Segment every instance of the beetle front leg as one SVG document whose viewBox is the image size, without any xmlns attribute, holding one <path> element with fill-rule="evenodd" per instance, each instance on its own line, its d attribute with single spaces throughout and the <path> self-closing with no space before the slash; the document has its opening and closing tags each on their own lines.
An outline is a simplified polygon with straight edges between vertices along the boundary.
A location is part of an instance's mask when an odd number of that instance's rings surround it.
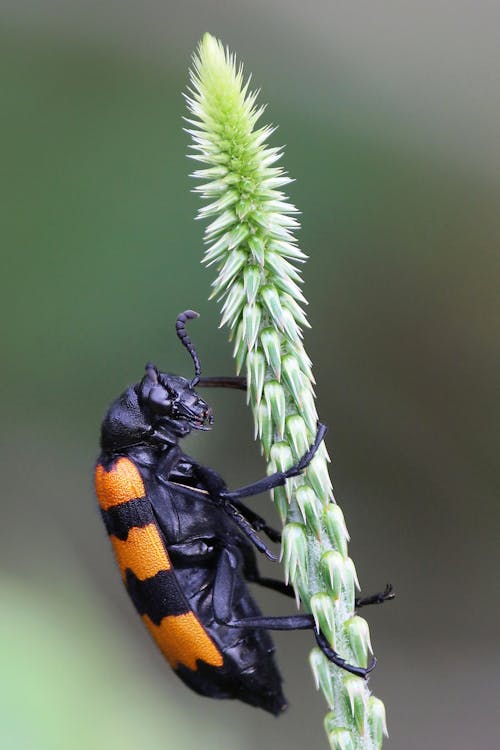
<svg viewBox="0 0 500 750">
<path fill-rule="evenodd" d="M 237 376 L 201 376 L 197 385 L 199 387 L 216 387 L 243 390 L 247 390 L 247 381 L 245 377 Z"/>
<path fill-rule="evenodd" d="M 225 482 L 218 472 L 208 467 L 193 462 L 192 465 L 194 473 L 196 477 L 206 489 L 213 501 L 218 502 L 223 494 L 227 489 Z"/>
<path fill-rule="evenodd" d="M 230 501 L 237 500 L 246 497 L 257 495 L 280 486 L 284 485 L 287 479 L 300 475 L 307 467 L 316 453 L 327 431 L 327 427 L 323 423 L 318 423 L 318 427 L 314 443 L 297 463 L 284 472 L 276 472 L 267 477 L 256 482 L 233 491 L 222 491 L 220 494 L 221 499 Z"/>
</svg>

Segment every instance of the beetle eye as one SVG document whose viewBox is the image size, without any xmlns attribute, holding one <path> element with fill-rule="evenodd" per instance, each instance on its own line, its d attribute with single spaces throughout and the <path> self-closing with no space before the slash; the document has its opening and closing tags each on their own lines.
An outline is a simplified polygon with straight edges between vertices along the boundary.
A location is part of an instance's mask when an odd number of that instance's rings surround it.
<svg viewBox="0 0 500 750">
<path fill-rule="evenodd" d="M 166 386 L 169 395 L 172 399 L 176 399 L 178 396 L 178 392 L 174 389 L 167 385 Z"/>
</svg>

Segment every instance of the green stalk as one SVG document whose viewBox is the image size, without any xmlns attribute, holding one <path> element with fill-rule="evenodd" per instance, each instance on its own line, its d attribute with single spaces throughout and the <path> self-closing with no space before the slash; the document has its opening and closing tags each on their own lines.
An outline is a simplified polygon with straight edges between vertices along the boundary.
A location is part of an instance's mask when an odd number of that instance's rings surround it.
<svg viewBox="0 0 500 750">
<path fill-rule="evenodd" d="M 298 266 L 307 258 L 297 245 L 294 232 L 299 226 L 293 215 L 298 212 L 280 189 L 291 181 L 279 165 L 282 150 L 266 143 L 275 128 L 256 125 L 265 107 L 256 107 L 257 92 L 251 92 L 241 67 L 218 40 L 206 33 L 194 57 L 187 103 L 190 113 L 191 157 L 205 165 L 192 175 L 204 182 L 195 189 L 209 202 L 199 211 L 198 218 L 211 221 L 205 231 L 206 250 L 204 262 L 217 268 L 211 296 L 223 303 L 221 325 L 228 325 L 234 344 L 237 372 L 244 371 L 248 381 L 248 399 L 254 414 L 256 436 L 260 438 L 269 473 L 288 468 L 303 455 L 314 439 L 318 417 L 315 407 L 311 363 L 302 344 L 302 327 L 309 326 L 302 305 L 307 304 L 299 286 L 302 282 Z M 317 624 L 332 647 L 350 663 L 367 666 L 371 647 L 367 621 L 354 614 L 355 589 L 358 585 L 354 563 L 347 553 L 348 534 L 342 511 L 334 499 L 327 466 L 328 456 L 324 443 L 304 474 L 271 493 L 283 523 L 282 552 L 286 580 L 291 582 L 306 611 L 313 614 Z M 378 750 L 386 733 L 384 704 L 370 694 L 366 681 L 334 666 L 317 647 L 309 657 L 317 688 L 321 688 L 329 707 L 324 726 L 333 750 Z"/>
</svg>

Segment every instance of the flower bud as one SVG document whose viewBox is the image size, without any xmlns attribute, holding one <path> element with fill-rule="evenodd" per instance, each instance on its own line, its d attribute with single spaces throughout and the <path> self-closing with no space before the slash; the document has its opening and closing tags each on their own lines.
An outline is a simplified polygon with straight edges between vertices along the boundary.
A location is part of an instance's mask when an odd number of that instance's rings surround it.
<svg viewBox="0 0 500 750">
<path fill-rule="evenodd" d="M 286 491 L 285 487 L 277 487 L 272 490 L 272 498 L 274 503 L 276 507 L 281 520 L 282 524 L 284 524 L 286 520 L 289 508 L 289 502 Z"/>
<path fill-rule="evenodd" d="M 287 336 L 293 343 L 300 342 L 302 335 L 301 329 L 297 324 L 292 314 L 288 308 L 282 308 L 282 313 L 281 317 L 282 325 Z"/>
<path fill-rule="evenodd" d="M 266 307 L 273 322 L 278 326 L 280 330 L 283 330 L 283 311 L 277 290 L 274 285 L 269 284 L 261 288 L 260 295 L 265 307 Z"/>
<path fill-rule="evenodd" d="M 284 561 L 285 577 L 285 582 L 295 581 L 298 575 L 305 578 L 307 574 L 307 540 L 304 526 L 297 523 L 289 523 L 283 528 L 281 557 Z"/>
<path fill-rule="evenodd" d="M 334 544 L 343 557 L 347 557 L 347 543 L 350 538 L 347 529 L 342 511 L 338 505 L 334 503 L 329 503 L 326 508 L 324 515 L 325 524 L 328 536 L 332 544 Z"/>
<path fill-rule="evenodd" d="M 303 304 L 308 304 L 305 298 L 298 285 L 291 278 L 287 277 L 283 277 L 279 276 L 274 278 L 274 282 L 279 289 L 284 292 L 288 294 L 294 298 L 299 302 Z M 290 312 L 290 316 L 293 320 L 293 317 Z"/>
<path fill-rule="evenodd" d="M 287 260 L 278 253 L 274 252 L 271 248 L 266 253 L 265 264 L 276 276 L 282 278 L 286 275 L 298 283 L 302 283 L 302 279 L 299 271 Z"/>
<path fill-rule="evenodd" d="M 277 442 L 272 446 L 271 453 L 271 457 L 276 467 L 276 471 L 284 472 L 293 465 L 293 455 L 290 447 L 287 443 L 282 441 L 283 442 Z"/>
<path fill-rule="evenodd" d="M 312 489 L 306 485 L 302 485 L 295 490 L 295 497 L 305 524 L 312 530 L 316 537 L 319 537 L 321 529 L 320 522 L 320 505 Z"/>
<path fill-rule="evenodd" d="M 301 405 L 301 413 L 311 434 L 316 434 L 318 417 L 314 399 L 314 393 L 309 385 L 300 390 L 298 397 L 298 399 Z M 304 378 L 303 373 L 301 378 Z"/>
<path fill-rule="evenodd" d="M 325 718 L 324 723 L 331 749 L 332 750 L 355 750 L 355 746 L 351 732 L 347 729 L 335 726 L 335 717 L 333 713 L 329 713 Z"/>
<path fill-rule="evenodd" d="M 367 695 L 368 693 L 364 679 L 353 675 L 349 675 L 343 679 L 343 685 L 346 691 L 348 699 L 348 704 L 356 726 L 360 734 L 364 735 L 365 724 L 367 704 Z"/>
<path fill-rule="evenodd" d="M 220 214 L 237 202 L 239 195 L 235 190 L 225 190 L 215 201 L 200 208 L 197 217 L 199 219 L 205 219 L 213 215 Z"/>
<path fill-rule="evenodd" d="M 316 689 L 321 689 L 325 696 L 327 702 L 330 709 L 334 709 L 334 688 L 331 670 L 331 664 L 319 648 L 314 648 L 311 652 L 309 658 L 310 664 L 315 682 Z"/>
<path fill-rule="evenodd" d="M 263 330 L 260 335 L 261 342 L 267 363 L 271 368 L 277 380 L 279 381 L 281 377 L 281 349 L 280 338 L 276 330 L 270 327 Z"/>
<path fill-rule="evenodd" d="M 202 261 L 208 267 L 223 258 L 228 249 L 230 233 L 226 233 L 215 242 L 208 248 Z"/>
<path fill-rule="evenodd" d="M 219 328 L 228 323 L 232 328 L 238 319 L 238 315 L 243 305 L 245 298 L 245 294 L 243 284 L 239 282 L 232 285 L 222 308 L 222 316 Z"/>
<path fill-rule="evenodd" d="M 254 405 L 258 406 L 261 400 L 264 384 L 264 380 L 266 367 L 264 355 L 260 350 L 256 350 L 249 352 L 247 359 L 247 404 L 252 397 Z"/>
<path fill-rule="evenodd" d="M 256 299 L 260 287 L 262 272 L 258 266 L 252 264 L 245 267 L 243 275 L 244 291 L 249 305 L 253 305 Z"/>
<path fill-rule="evenodd" d="M 281 385 L 275 381 L 269 381 L 264 388 L 264 394 L 269 414 L 273 419 L 279 439 L 282 439 L 284 433 L 286 412 L 285 397 L 284 391 Z"/>
<path fill-rule="evenodd" d="M 234 342 L 233 356 L 236 361 L 236 370 L 237 374 L 239 374 L 245 362 L 247 354 L 247 347 L 243 335 L 243 322 L 240 322 L 236 331 Z"/>
<path fill-rule="evenodd" d="M 313 595 L 310 599 L 311 612 L 314 618 L 317 630 L 322 632 L 333 649 L 335 649 L 335 608 L 331 598 L 328 594 L 319 592 Z"/>
<path fill-rule="evenodd" d="M 290 391 L 298 409 L 303 413 L 301 393 L 304 387 L 304 377 L 301 371 L 297 359 L 292 355 L 288 354 L 283 357 L 282 362 L 283 374 L 284 380 Z M 307 420 L 307 416 L 304 413 L 304 416 Z M 308 422 L 307 422 L 309 429 L 311 429 Z"/>
<path fill-rule="evenodd" d="M 322 457 L 315 455 L 306 470 L 306 476 L 313 489 L 323 505 L 327 503 L 329 497 L 332 491 L 326 463 Z"/>
<path fill-rule="evenodd" d="M 228 250 L 231 251 L 236 248 L 245 241 L 250 233 L 250 228 L 248 224 L 244 222 L 240 222 L 232 229 L 231 229 L 227 235 L 228 243 Z M 230 176 L 226 177 L 226 182 L 231 181 L 227 178 Z"/>
<path fill-rule="evenodd" d="M 329 550 L 321 556 L 320 566 L 323 578 L 331 595 L 336 603 L 338 602 L 341 594 L 342 588 L 344 565 L 344 560 L 341 554 L 335 550 Z"/>
<path fill-rule="evenodd" d="M 383 742 L 383 736 L 389 737 L 388 736 L 385 707 L 382 701 L 375 696 L 371 696 L 368 700 L 368 720 L 372 739 L 376 750 L 380 750 Z"/>
<path fill-rule="evenodd" d="M 265 403 L 262 402 L 254 408 L 254 414 L 256 434 L 260 439 L 266 456 L 268 456 L 273 441 L 273 437 L 272 421 Z"/>
<path fill-rule="evenodd" d="M 282 304 L 282 306 L 287 308 L 292 314 L 297 323 L 301 326 L 307 328 L 311 327 L 304 312 L 300 306 L 297 302 L 293 297 L 286 293 L 282 292 L 280 296 Z"/>
<path fill-rule="evenodd" d="M 368 654 L 373 652 L 370 640 L 370 636 L 368 624 L 363 618 L 356 615 L 344 622 L 344 629 L 349 640 L 350 645 L 356 657 L 358 664 L 363 667 L 367 667 L 368 663 Z"/>
<path fill-rule="evenodd" d="M 298 260 L 300 263 L 306 260 L 308 256 L 304 253 L 295 245 L 285 241 L 277 240 L 273 240 L 270 244 L 273 249 L 285 257 L 287 257 Z"/>
<path fill-rule="evenodd" d="M 213 289 L 210 295 L 210 299 L 222 293 L 229 285 L 245 263 L 246 263 L 248 256 L 243 250 L 235 249 L 228 256 L 217 278 L 212 285 Z M 233 213 L 231 212 L 226 212 L 226 214 Z"/>
<path fill-rule="evenodd" d="M 285 442 L 280 442 L 273 445 L 271 449 L 271 456 L 276 467 L 276 471 L 284 472 L 292 466 L 294 461 L 292 451 L 289 445 Z M 284 487 L 288 502 L 290 503 L 293 491 L 293 480 L 289 479 L 285 483 Z"/>
<path fill-rule="evenodd" d="M 242 318 L 243 322 L 243 337 L 246 342 L 249 351 L 252 351 L 255 345 L 261 322 L 261 309 L 259 305 L 256 304 L 252 305 L 246 305 L 243 310 L 243 314 Z"/>
<path fill-rule="evenodd" d="M 349 556 L 344 562 L 344 573 L 343 580 L 346 604 L 350 612 L 355 610 L 355 591 L 360 588 L 355 567 L 352 560 Z"/>
<path fill-rule="evenodd" d="M 295 461 L 299 461 L 309 449 L 311 440 L 310 442 L 306 425 L 302 416 L 295 414 L 286 418 L 286 431 L 294 453 Z"/>
<path fill-rule="evenodd" d="M 263 240 L 259 235 L 253 234 L 248 239 L 248 246 L 256 263 L 261 267 L 265 266 L 264 265 L 265 253 L 265 244 Z"/>
<path fill-rule="evenodd" d="M 232 209 L 225 211 L 206 227 L 205 236 L 207 239 L 211 239 L 234 225 L 236 221 L 236 215 Z M 233 257 L 232 252 L 221 272 L 220 277 L 224 274 L 229 281 L 237 272 L 242 264 L 241 259 L 237 256 Z M 231 263 L 227 262 L 231 259 Z"/>
</svg>

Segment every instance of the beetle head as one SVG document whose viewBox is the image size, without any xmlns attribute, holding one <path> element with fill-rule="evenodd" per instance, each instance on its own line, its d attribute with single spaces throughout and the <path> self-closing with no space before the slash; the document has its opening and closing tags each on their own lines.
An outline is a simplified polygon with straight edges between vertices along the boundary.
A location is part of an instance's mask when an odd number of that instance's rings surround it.
<svg viewBox="0 0 500 750">
<path fill-rule="evenodd" d="M 214 421 L 212 411 L 207 403 L 198 396 L 193 386 L 193 382 L 183 377 L 161 372 L 150 362 L 146 367 L 146 372 L 137 389 L 137 393 L 141 407 L 147 411 L 149 420 L 153 427 L 172 433 L 177 437 L 182 437 L 188 434 L 192 429 L 201 430 L 208 430 Z"/>
<path fill-rule="evenodd" d="M 213 422 L 212 411 L 207 403 L 199 397 L 195 390 L 201 371 L 199 360 L 196 351 L 185 330 L 186 319 L 197 317 L 197 313 L 188 310 L 178 316 L 176 323 L 177 334 L 190 353 L 195 365 L 195 377 L 190 380 L 183 377 L 161 372 L 152 364 L 146 365 L 146 373 L 140 382 L 130 387 L 116 399 L 110 407 L 102 423 L 101 436 L 101 445 L 104 450 L 122 450 L 131 446 L 167 444 L 173 444 L 193 430 L 208 430 Z"/>
</svg>

